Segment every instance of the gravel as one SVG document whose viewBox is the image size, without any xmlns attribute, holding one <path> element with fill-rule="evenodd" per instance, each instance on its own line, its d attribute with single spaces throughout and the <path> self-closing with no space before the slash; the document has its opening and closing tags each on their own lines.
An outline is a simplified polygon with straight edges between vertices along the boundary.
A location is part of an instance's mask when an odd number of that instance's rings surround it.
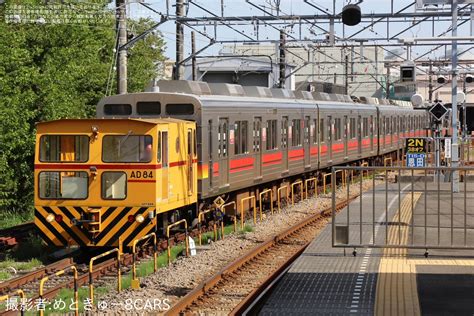
<svg viewBox="0 0 474 316">
<path fill-rule="evenodd" d="M 331 194 L 310 198 L 284 208 L 281 213 L 276 212 L 272 215 L 268 213 L 264 215 L 263 222 L 258 222 L 253 232 L 231 234 L 226 236 L 224 240 L 213 242 L 204 250 L 198 251 L 197 255 L 192 257 L 180 257 L 168 267 L 161 268 L 154 274 L 141 278 L 141 288 L 137 290 L 128 289 L 118 293 L 113 290 L 113 284 L 110 292 L 97 300 L 107 302 L 107 308 L 95 311 L 101 314 L 138 315 L 147 314 L 159 314 L 164 312 L 180 298 L 195 288 L 198 284 L 211 276 L 238 257 L 265 240 L 295 224 L 310 215 L 330 207 L 331 203 Z M 347 189 L 337 189 L 337 196 L 338 202 L 346 198 Z M 352 196 L 359 194 L 359 184 L 353 184 L 350 191 Z M 363 184 L 364 191 L 372 186 L 372 180 L 366 180 Z M 253 223 L 251 219 L 246 221 L 247 224 Z M 382 182 L 377 179 L 376 184 Z"/>
</svg>

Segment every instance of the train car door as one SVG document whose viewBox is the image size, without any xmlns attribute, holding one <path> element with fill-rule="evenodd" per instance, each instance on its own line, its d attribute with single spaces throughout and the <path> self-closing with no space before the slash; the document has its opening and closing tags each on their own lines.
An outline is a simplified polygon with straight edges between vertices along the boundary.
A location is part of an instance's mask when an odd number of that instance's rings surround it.
<svg viewBox="0 0 474 316">
<path fill-rule="evenodd" d="M 359 157 L 362 153 L 362 119 L 360 115 L 358 116 L 357 127 L 357 137 L 358 151 Z"/>
<path fill-rule="evenodd" d="M 284 116 L 282 117 L 281 140 L 282 155 L 283 163 L 283 172 L 287 172 L 289 170 L 288 161 L 288 116 Z"/>
<path fill-rule="evenodd" d="M 169 180 L 169 160 L 168 131 L 164 130 L 159 132 L 158 148 L 158 157 L 161 162 L 161 175 L 162 173 L 161 182 L 161 188 L 162 186 L 161 195 L 161 200 L 168 200 Z"/>
<path fill-rule="evenodd" d="M 371 115 L 369 121 L 369 128 L 370 144 L 370 148 L 372 152 L 374 149 L 374 143 L 376 135 L 376 133 L 374 117 L 375 116 Z"/>
<path fill-rule="evenodd" d="M 257 178 L 261 178 L 262 176 L 262 137 L 265 135 L 262 135 L 262 118 L 260 117 L 256 117 L 254 118 L 253 127 L 253 148 L 255 156 L 255 177 Z"/>
<path fill-rule="evenodd" d="M 335 129 L 334 128 L 334 123 L 332 117 L 333 116 L 328 116 L 327 123 L 328 121 L 327 127 L 328 125 L 328 142 L 327 147 L 328 159 L 328 163 L 331 163 L 333 159 L 333 155 L 332 144 L 334 135 L 333 134 Z"/>
<path fill-rule="evenodd" d="M 310 154 L 311 148 L 310 135 L 311 121 L 310 116 L 305 116 L 304 125 L 304 140 L 303 144 L 304 148 L 304 165 L 305 169 L 310 168 L 311 166 L 311 158 Z"/>
<path fill-rule="evenodd" d="M 218 139 L 218 149 L 219 167 L 219 171 L 220 187 L 228 185 L 229 171 L 229 156 L 228 152 L 229 138 L 229 122 L 228 118 L 219 118 Z"/>
</svg>

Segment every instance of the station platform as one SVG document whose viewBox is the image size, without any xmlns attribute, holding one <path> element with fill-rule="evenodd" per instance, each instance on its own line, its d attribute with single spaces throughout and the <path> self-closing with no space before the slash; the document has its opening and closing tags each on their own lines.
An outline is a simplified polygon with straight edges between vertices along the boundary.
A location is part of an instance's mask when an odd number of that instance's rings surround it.
<svg viewBox="0 0 474 316">
<path fill-rule="evenodd" d="M 462 193 L 451 194 L 450 183 L 437 184 L 431 183 L 392 183 L 377 186 L 352 202 L 336 216 L 335 225 L 349 223 L 347 244 L 353 245 L 346 248 L 332 247 L 332 226 L 328 225 L 295 262 L 266 296 L 258 315 L 346 315 L 351 314 L 374 315 L 474 315 L 474 250 L 468 248 L 474 246 L 474 185 L 461 185 Z M 399 248 L 385 248 L 384 245 L 397 245 Z M 353 248 L 358 252 L 353 256 Z"/>
</svg>

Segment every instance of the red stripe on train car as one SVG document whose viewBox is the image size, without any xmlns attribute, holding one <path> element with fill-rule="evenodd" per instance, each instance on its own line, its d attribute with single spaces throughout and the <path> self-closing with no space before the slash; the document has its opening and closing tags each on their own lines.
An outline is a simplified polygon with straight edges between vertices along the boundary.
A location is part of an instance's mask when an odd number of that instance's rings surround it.
<svg viewBox="0 0 474 316">
<path fill-rule="evenodd" d="M 304 149 L 298 149 L 296 150 L 291 150 L 289 153 L 289 160 L 293 161 L 294 160 L 302 160 L 304 157 Z"/>
<path fill-rule="evenodd" d="M 264 154 L 263 157 L 262 161 L 264 166 L 279 164 L 281 163 L 282 159 L 282 154 L 281 152 L 277 152 L 277 153 L 268 154 Z"/>
</svg>

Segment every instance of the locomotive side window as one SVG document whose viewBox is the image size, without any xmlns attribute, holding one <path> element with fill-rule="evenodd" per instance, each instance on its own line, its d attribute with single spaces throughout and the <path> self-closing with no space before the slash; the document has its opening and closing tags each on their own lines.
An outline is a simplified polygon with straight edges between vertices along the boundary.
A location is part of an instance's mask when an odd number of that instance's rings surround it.
<svg viewBox="0 0 474 316">
<path fill-rule="evenodd" d="M 104 114 L 109 115 L 131 115 L 132 113 L 132 106 L 129 104 L 105 104 L 104 107 Z"/>
<path fill-rule="evenodd" d="M 267 138 L 266 145 L 266 150 L 272 150 L 277 148 L 277 120 L 267 120 L 266 125 Z"/>
<path fill-rule="evenodd" d="M 132 135 L 128 134 L 126 135 L 107 135 L 103 137 L 102 152 L 102 160 L 105 162 L 150 162 L 152 157 L 151 155 L 152 151 L 152 137 L 148 135 Z"/>
<path fill-rule="evenodd" d="M 88 176 L 87 172 L 77 172 L 69 171 L 65 172 L 53 171 L 39 173 L 39 197 L 42 199 L 73 199 L 77 200 L 82 199 L 86 199 L 88 195 Z"/>
<path fill-rule="evenodd" d="M 40 155 L 39 160 L 42 162 L 85 162 L 88 160 L 89 152 L 89 137 L 85 135 L 43 135 L 40 139 Z"/>
<path fill-rule="evenodd" d="M 171 115 L 190 115 L 194 114 L 194 105 L 192 104 L 166 104 L 166 114 Z"/>
<path fill-rule="evenodd" d="M 234 152 L 236 155 L 240 154 L 244 154 L 248 153 L 248 122 L 246 121 L 236 121 L 234 125 L 234 138 L 235 136 L 234 143 Z"/>
<path fill-rule="evenodd" d="M 302 145 L 301 138 L 302 138 L 301 119 L 295 119 L 291 122 L 293 122 L 293 129 L 292 142 L 292 146 L 300 146 Z"/>
<path fill-rule="evenodd" d="M 137 102 L 136 107 L 137 110 L 137 114 L 142 115 L 160 115 L 161 113 L 161 103 L 159 102 L 146 102 L 142 101 L 144 102 Z"/>
<path fill-rule="evenodd" d="M 125 172 L 102 172 L 102 199 L 114 199 L 121 200 L 126 198 L 127 192 L 127 176 Z"/>
</svg>

